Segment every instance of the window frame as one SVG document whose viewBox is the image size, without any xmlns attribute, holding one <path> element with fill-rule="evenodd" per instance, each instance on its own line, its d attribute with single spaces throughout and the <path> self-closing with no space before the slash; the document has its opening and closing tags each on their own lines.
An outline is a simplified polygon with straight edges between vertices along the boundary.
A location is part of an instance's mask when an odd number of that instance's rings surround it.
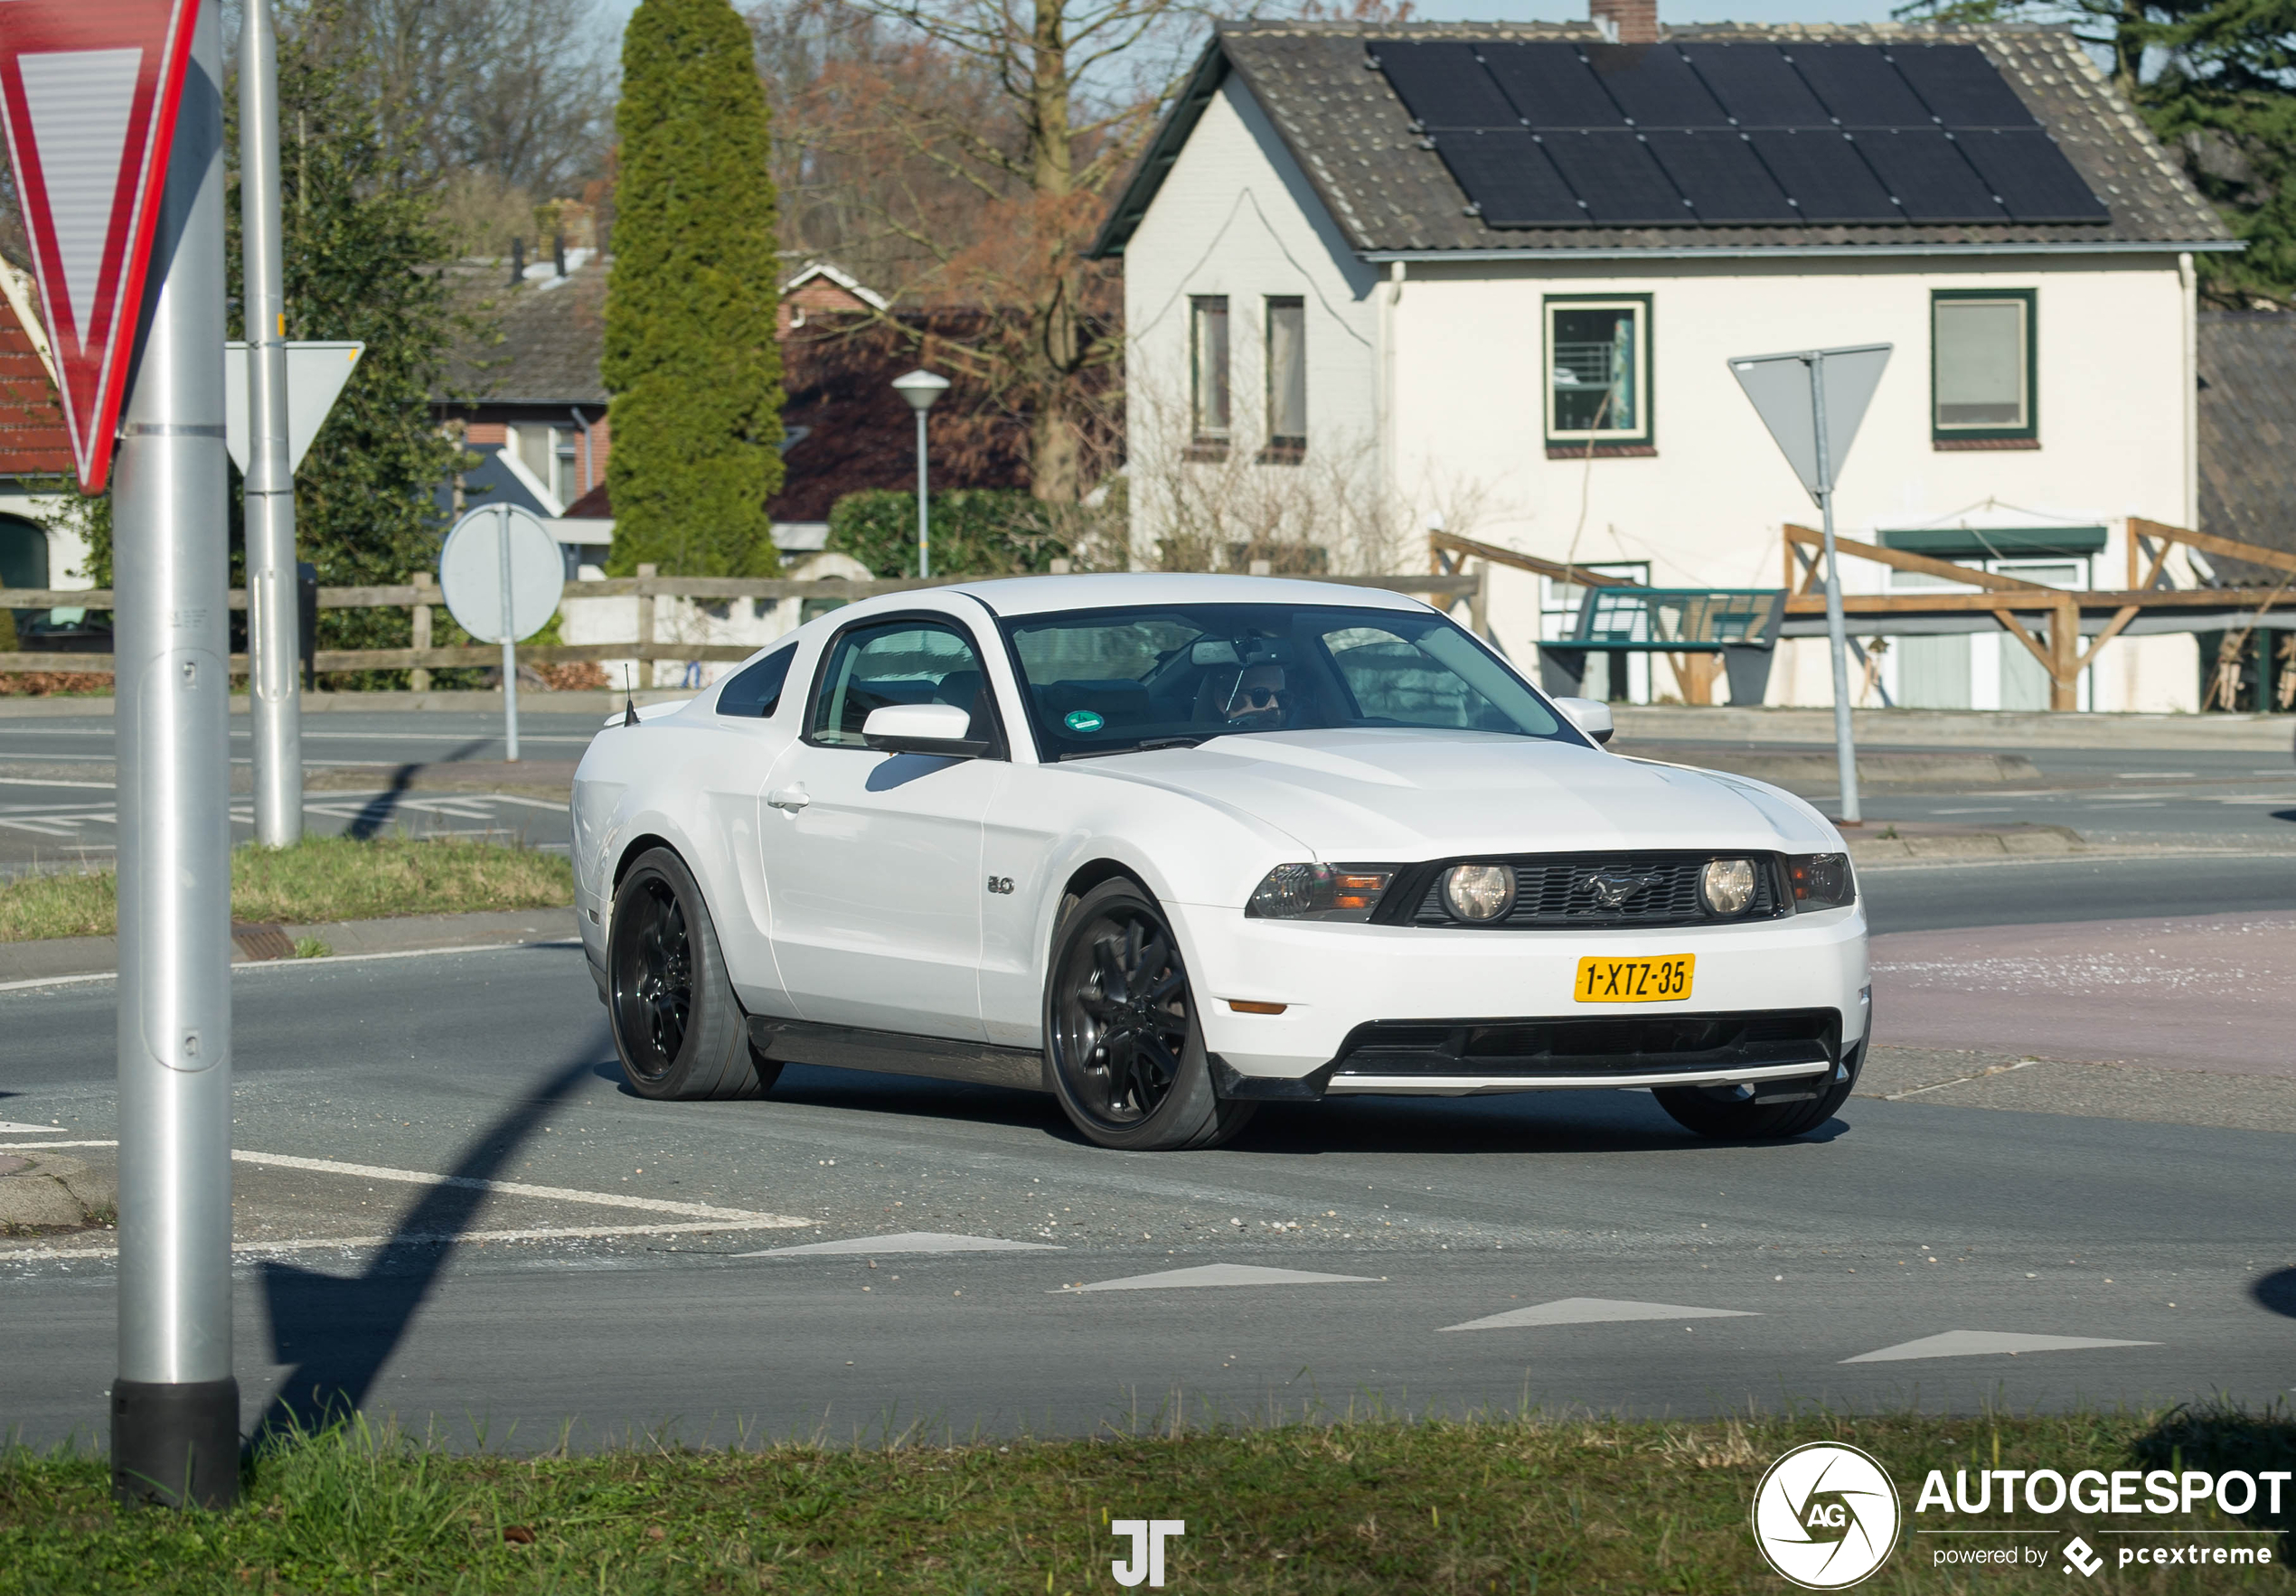
<svg viewBox="0 0 2296 1596">
<path fill-rule="evenodd" d="M 1263 364 L 1266 437 L 1260 463 L 1297 464 L 1303 460 L 1308 443 L 1306 409 L 1308 401 L 1306 299 L 1303 294 L 1264 296 L 1263 333 Z M 1296 310 L 1299 315 L 1297 352 L 1301 380 L 1301 429 L 1296 433 L 1279 433 L 1276 429 L 1278 400 L 1278 376 L 1275 367 L 1275 316 L 1279 308 Z"/>
<path fill-rule="evenodd" d="M 2038 445 L 2037 332 L 2037 287 L 2018 288 L 1938 288 L 1930 290 L 1929 343 L 1929 425 L 1933 445 L 1949 445 L 1962 442 L 1998 442 L 2029 441 Z M 2024 308 L 2024 388 L 2025 424 L 2016 427 L 1943 426 L 1938 418 L 1939 351 L 1937 309 L 1943 302 L 2018 301 Z"/>
<path fill-rule="evenodd" d="M 1638 454 L 1655 453 L 1654 329 L 1654 295 L 1645 292 L 1604 294 L 1549 294 L 1542 296 L 1541 313 L 1542 436 L 1548 449 L 1580 456 L 1591 443 L 1598 456 L 1606 449 L 1627 449 Z M 1637 313 L 1640 336 L 1636 365 L 1642 404 L 1639 427 L 1591 431 L 1565 431 L 1556 426 L 1556 392 L 1554 380 L 1555 317 L 1557 310 L 1628 308 Z"/>
<path fill-rule="evenodd" d="M 839 742 L 824 742 L 816 737 L 814 721 L 823 690 L 841 646 L 851 633 L 889 625 L 938 626 L 956 634 L 970 647 L 982 671 L 990 722 L 990 746 L 975 758 L 1009 761 L 1011 746 L 995 683 L 986 670 L 987 653 L 976 631 L 962 617 L 949 613 L 919 610 L 859 615 L 835 630 L 823 642 L 815 659 L 799 723 L 799 741 L 813 748 L 871 755 L 881 751 Z"/>
<path fill-rule="evenodd" d="M 1191 444 L 1198 448 L 1226 449 L 1234 436 L 1234 333 L 1233 307 L 1229 295 L 1190 295 L 1189 328 L 1190 413 Z M 1221 379 L 1225 424 L 1217 429 L 1206 425 L 1202 337 L 1205 310 L 1216 305 L 1226 330 L 1225 345 L 1221 352 Z"/>
</svg>

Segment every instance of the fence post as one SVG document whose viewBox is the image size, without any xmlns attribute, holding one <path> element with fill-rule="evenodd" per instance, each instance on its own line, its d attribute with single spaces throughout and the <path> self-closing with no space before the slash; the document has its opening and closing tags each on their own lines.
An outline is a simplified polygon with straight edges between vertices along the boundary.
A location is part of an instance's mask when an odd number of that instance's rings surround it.
<svg viewBox="0 0 2296 1596">
<path fill-rule="evenodd" d="M 1471 629 L 1487 641 L 1492 640 L 1489 616 L 1492 567 L 1488 559 L 1477 562 L 1475 568 L 1476 587 L 1470 599 L 1470 615 Z"/>
<path fill-rule="evenodd" d="M 651 650 L 655 640 L 655 600 L 652 594 L 642 587 L 637 596 L 636 655 L 641 664 L 640 678 L 652 687 L 654 683 Z M 655 564 L 646 563 L 636 566 L 636 575 L 642 583 L 656 577 L 658 568 Z"/>
<path fill-rule="evenodd" d="M 409 584 L 418 589 L 418 600 L 412 607 L 411 647 L 418 651 L 427 651 L 432 647 L 433 611 L 431 602 L 426 602 L 428 591 L 436 586 L 432 573 L 425 570 L 413 573 L 409 577 Z M 409 681 L 412 691 L 429 691 L 431 678 L 428 668 L 419 666 L 410 671 Z"/>
<path fill-rule="evenodd" d="M 2068 712 L 2077 708 L 2079 643 L 2079 611 L 2075 602 L 2068 598 L 2056 604 L 2050 627 L 2051 709 Z"/>
</svg>

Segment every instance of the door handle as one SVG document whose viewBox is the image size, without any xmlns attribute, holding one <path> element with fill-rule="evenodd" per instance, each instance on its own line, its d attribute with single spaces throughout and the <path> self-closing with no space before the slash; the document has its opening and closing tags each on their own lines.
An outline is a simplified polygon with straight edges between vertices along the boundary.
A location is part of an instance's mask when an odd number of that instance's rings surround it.
<svg viewBox="0 0 2296 1596">
<path fill-rule="evenodd" d="M 810 803 L 810 796 L 801 785 L 775 791 L 769 794 L 767 801 L 769 806 L 784 810 L 794 814 Z"/>
</svg>

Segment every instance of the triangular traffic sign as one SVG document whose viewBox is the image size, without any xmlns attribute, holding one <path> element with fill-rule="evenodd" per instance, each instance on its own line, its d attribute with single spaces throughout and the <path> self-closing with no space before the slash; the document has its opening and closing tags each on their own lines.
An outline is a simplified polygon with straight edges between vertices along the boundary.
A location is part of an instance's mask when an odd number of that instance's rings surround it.
<svg viewBox="0 0 2296 1596">
<path fill-rule="evenodd" d="M 1731 358 L 1729 367 L 1814 502 L 1833 486 L 1893 350 L 1887 343 Z M 1822 362 L 1825 384 L 1829 458 L 1821 465 L 1818 458 L 1811 367 Z"/>
<path fill-rule="evenodd" d="M 0 105 L 81 488 L 100 492 L 108 478 L 199 0 L 7 0 L 0 5 Z"/>
</svg>

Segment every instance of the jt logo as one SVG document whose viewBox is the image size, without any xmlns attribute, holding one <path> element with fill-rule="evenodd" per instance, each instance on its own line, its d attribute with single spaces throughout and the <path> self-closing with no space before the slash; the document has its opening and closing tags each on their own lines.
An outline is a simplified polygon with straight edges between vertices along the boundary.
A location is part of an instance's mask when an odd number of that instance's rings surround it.
<svg viewBox="0 0 2296 1596">
<path fill-rule="evenodd" d="M 1164 1586 L 1166 1537 L 1182 1535 L 1186 1532 L 1184 1520 L 1115 1520 L 1110 1526 L 1113 1535 L 1131 1536 L 1133 1544 L 1130 1561 L 1112 1563 L 1112 1572 L 1116 1581 L 1125 1587 L 1137 1587 L 1144 1582 L 1151 1587 L 1161 1589 Z"/>
</svg>

